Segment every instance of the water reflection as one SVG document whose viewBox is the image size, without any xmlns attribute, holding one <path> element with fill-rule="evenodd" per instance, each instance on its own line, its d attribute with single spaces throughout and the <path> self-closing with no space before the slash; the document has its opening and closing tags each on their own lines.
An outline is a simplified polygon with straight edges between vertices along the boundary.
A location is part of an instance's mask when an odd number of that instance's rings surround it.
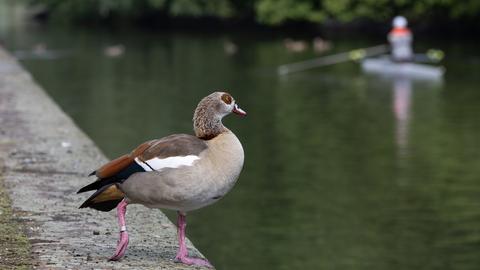
<svg viewBox="0 0 480 270">
<path fill-rule="evenodd" d="M 420 80 L 402 76 L 386 77 L 386 79 L 392 83 L 392 108 L 395 118 L 395 142 L 397 146 L 397 155 L 399 160 L 403 160 L 407 158 L 409 154 L 409 139 L 410 121 L 414 116 L 412 110 L 412 101 L 413 103 L 412 91 L 440 91 L 443 83 L 443 79 L 426 79 Z M 435 94 L 434 92 L 430 94 Z"/>
<path fill-rule="evenodd" d="M 393 78 L 393 111 L 395 115 L 395 141 L 397 145 L 398 149 L 398 155 L 400 159 L 405 157 L 408 152 L 408 139 L 409 125 L 411 114 L 411 98 L 412 84 L 411 79 L 407 78 L 398 78 Z"/>
</svg>

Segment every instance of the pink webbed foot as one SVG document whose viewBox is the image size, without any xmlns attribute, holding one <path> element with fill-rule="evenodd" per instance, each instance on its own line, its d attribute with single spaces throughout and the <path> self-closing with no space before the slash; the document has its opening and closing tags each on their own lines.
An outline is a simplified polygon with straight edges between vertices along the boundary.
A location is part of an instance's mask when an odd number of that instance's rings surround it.
<svg viewBox="0 0 480 270">
<path fill-rule="evenodd" d="M 181 256 L 177 255 L 174 261 L 180 263 L 182 263 L 188 265 L 202 266 L 204 267 L 213 268 L 212 264 L 207 260 L 199 258 L 194 258 L 186 256 Z"/>
<path fill-rule="evenodd" d="M 177 254 L 175 258 L 175 262 L 179 262 L 188 265 L 202 266 L 204 267 L 213 268 L 209 261 L 204 259 L 188 257 L 188 253 L 186 244 L 185 239 L 186 219 L 186 215 L 182 212 L 178 212 L 178 217 L 177 222 L 178 228 L 179 248 Z"/>
<path fill-rule="evenodd" d="M 110 261 L 117 261 L 121 259 L 124 255 L 126 251 L 129 241 L 129 239 L 127 231 L 124 231 L 120 232 L 120 239 L 118 240 L 117 247 L 115 253 L 112 257 L 109 258 Z"/>
</svg>

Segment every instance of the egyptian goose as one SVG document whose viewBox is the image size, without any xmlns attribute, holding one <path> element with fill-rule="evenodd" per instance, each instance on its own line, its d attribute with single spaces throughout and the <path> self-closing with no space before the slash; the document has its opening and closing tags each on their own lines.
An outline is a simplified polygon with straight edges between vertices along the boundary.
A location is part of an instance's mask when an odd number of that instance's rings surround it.
<svg viewBox="0 0 480 270">
<path fill-rule="evenodd" d="M 240 108 L 230 94 L 223 92 L 214 92 L 200 101 L 195 111 L 193 119 L 195 136 L 184 134 L 176 134 L 143 143 L 130 153 L 109 162 L 90 174 L 99 177 L 96 181 L 80 189 L 77 193 L 96 190 L 79 208 L 89 207 L 101 211 L 109 211 L 116 207 L 120 232 L 120 236 L 115 253 L 110 259 L 114 261 L 121 259 L 125 253 L 128 243 L 128 236 L 125 219 L 126 209 L 128 204 L 138 203 L 151 208 L 161 208 L 175 210 L 179 213 L 177 221 L 179 247 L 175 261 L 190 265 L 195 265 L 211 267 L 210 263 L 206 260 L 189 257 L 185 242 L 186 213 L 209 205 L 219 200 L 233 187 L 242 169 L 244 160 L 244 152 L 240 142 L 234 134 L 222 124 L 222 118 L 232 112 L 243 116 L 247 113 Z"/>
</svg>

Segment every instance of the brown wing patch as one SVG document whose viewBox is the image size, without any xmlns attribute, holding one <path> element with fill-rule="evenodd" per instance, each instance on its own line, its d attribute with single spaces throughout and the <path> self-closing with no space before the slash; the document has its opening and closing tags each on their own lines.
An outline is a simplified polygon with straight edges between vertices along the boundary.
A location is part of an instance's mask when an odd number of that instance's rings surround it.
<svg viewBox="0 0 480 270">
<path fill-rule="evenodd" d="M 95 175 L 99 178 L 99 180 L 113 176 L 118 173 L 123 169 L 130 165 L 134 160 L 134 158 L 140 155 L 147 149 L 148 149 L 155 140 L 151 140 L 153 141 L 148 141 L 142 144 L 135 149 L 128 155 L 124 155 L 107 163 L 95 171 Z"/>
<path fill-rule="evenodd" d="M 198 155 L 207 148 L 207 144 L 202 140 L 194 136 L 185 134 L 175 134 L 163 138 L 152 143 L 150 147 L 146 150 L 138 157 L 145 161 L 156 157 L 161 158 L 165 158 L 175 156 Z"/>
<path fill-rule="evenodd" d="M 154 143 L 158 140 L 152 140 L 144 143 L 139 146 L 134 150 L 131 153 L 132 158 L 138 157 L 140 155 Z"/>
<path fill-rule="evenodd" d="M 105 178 L 110 177 L 114 175 L 119 172 L 133 162 L 133 158 L 128 155 L 124 155 L 107 163 L 98 169 L 96 170 L 95 175 L 100 178 Z"/>
</svg>

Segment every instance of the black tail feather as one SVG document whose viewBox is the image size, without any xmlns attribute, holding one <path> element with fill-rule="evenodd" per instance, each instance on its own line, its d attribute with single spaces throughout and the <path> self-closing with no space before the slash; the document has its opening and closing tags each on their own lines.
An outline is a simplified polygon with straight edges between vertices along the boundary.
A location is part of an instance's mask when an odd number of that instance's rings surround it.
<svg viewBox="0 0 480 270">
<path fill-rule="evenodd" d="M 99 211 L 107 212 L 112 210 L 117 207 L 117 205 L 123 200 L 121 199 L 117 200 L 114 200 L 97 203 L 92 204 L 87 207 L 89 207 L 95 209 Z"/>
<path fill-rule="evenodd" d="M 134 162 L 124 169 L 119 172 L 115 175 L 114 176 L 98 180 L 80 189 L 76 194 L 80 193 L 93 190 L 97 190 L 103 187 L 103 186 L 118 182 L 122 182 L 126 179 L 131 175 L 138 172 L 143 172 L 145 171 L 141 166 Z M 88 176 L 94 175 L 97 172 L 95 171 Z"/>
<path fill-rule="evenodd" d="M 110 186 L 114 184 L 109 184 L 111 185 L 106 185 L 102 187 L 90 196 L 79 208 L 84 208 L 89 207 L 100 211 L 104 211 L 107 212 L 113 209 L 120 203 L 122 199 L 106 201 L 102 202 L 93 202 L 93 199 L 110 187 Z"/>
<path fill-rule="evenodd" d="M 101 211 L 109 211 L 116 207 L 120 203 L 123 198 L 119 199 L 118 200 L 118 196 L 113 198 L 109 200 L 99 202 L 95 202 L 94 199 L 113 185 L 117 183 L 121 183 L 131 175 L 138 172 L 146 172 L 141 166 L 134 162 L 113 176 L 106 178 L 102 179 L 98 179 L 94 182 L 87 185 L 78 190 L 77 194 L 89 191 L 96 190 L 79 208 L 84 208 L 89 207 Z M 95 175 L 97 171 L 93 171 L 89 176 Z"/>
<path fill-rule="evenodd" d="M 106 179 L 101 179 L 94 182 L 82 188 L 78 191 L 77 190 L 77 194 L 93 190 L 97 190 L 103 187 L 111 184 L 117 182 L 117 179 L 115 178 L 104 178 Z"/>
</svg>

